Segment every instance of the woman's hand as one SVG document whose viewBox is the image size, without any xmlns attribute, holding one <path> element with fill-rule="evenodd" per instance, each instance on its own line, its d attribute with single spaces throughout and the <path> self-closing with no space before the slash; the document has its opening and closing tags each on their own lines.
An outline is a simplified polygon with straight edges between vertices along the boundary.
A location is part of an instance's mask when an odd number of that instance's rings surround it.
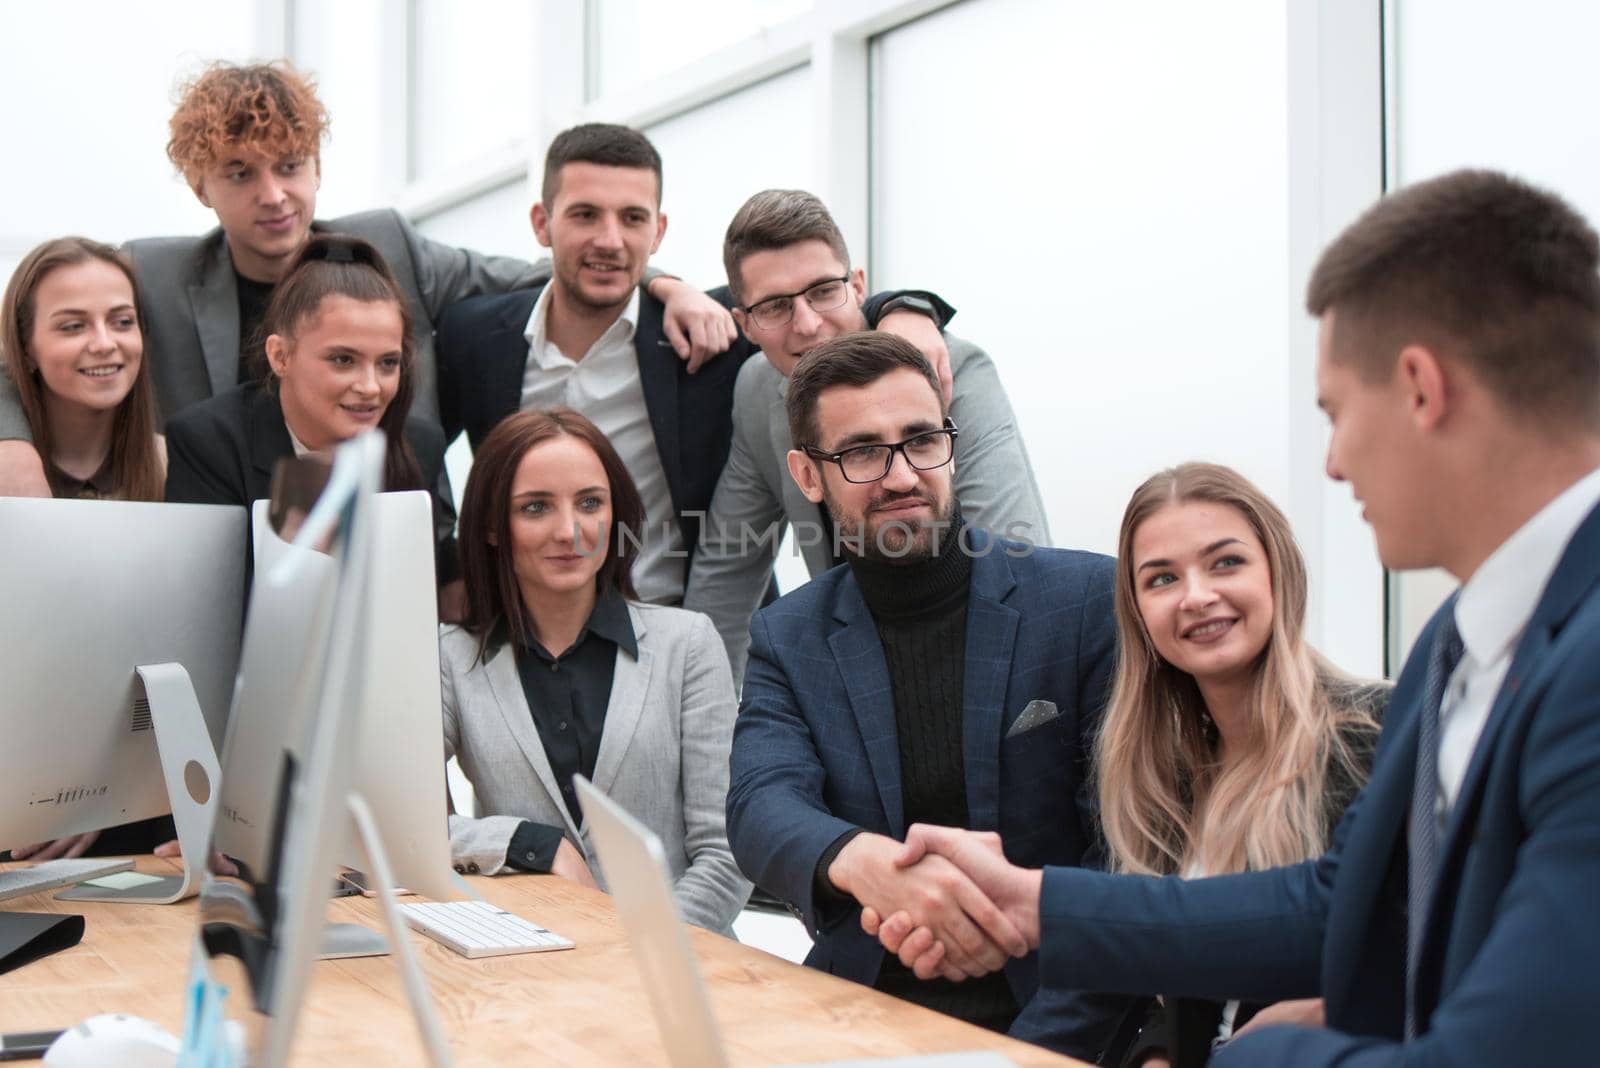
<svg viewBox="0 0 1600 1068">
<path fill-rule="evenodd" d="M 583 857 L 569 840 L 563 838 L 557 850 L 551 865 L 551 873 L 580 885 L 593 889 L 599 889 Z"/>
</svg>

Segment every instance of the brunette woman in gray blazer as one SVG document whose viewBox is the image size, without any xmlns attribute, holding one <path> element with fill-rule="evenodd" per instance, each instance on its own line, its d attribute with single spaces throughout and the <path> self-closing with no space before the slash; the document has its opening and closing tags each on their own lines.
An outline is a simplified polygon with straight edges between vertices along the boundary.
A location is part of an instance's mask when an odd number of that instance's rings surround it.
<svg viewBox="0 0 1600 1068">
<path fill-rule="evenodd" d="M 604 889 L 604 873 L 598 870 L 571 779 L 580 772 L 653 830 L 663 842 L 676 884 L 676 901 L 687 921 L 726 934 L 751 890 L 731 856 L 724 824 L 729 752 L 737 702 L 723 645 L 708 618 L 684 610 L 638 603 L 629 576 L 646 515 L 638 489 L 607 438 L 590 420 L 567 408 L 518 413 L 500 423 L 478 448 L 464 496 L 459 535 L 467 604 L 465 621 L 441 630 L 441 669 L 446 753 L 457 756 L 476 793 L 479 816 L 451 815 L 452 854 L 459 870 L 492 874 L 508 870 L 548 872 Z"/>
</svg>

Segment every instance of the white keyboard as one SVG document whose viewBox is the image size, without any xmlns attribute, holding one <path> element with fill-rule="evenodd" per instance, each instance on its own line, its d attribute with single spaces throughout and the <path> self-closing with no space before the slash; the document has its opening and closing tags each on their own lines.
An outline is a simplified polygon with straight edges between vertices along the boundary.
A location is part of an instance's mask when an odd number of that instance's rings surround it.
<svg viewBox="0 0 1600 1068">
<path fill-rule="evenodd" d="M 417 903 L 398 906 L 400 911 L 410 926 L 465 957 L 473 958 L 574 948 L 572 941 L 486 902 L 474 900 Z"/>
<path fill-rule="evenodd" d="M 73 858 L 42 861 L 23 868 L 0 872 L 0 901 L 79 883 L 86 880 L 133 869 L 135 863 L 130 859 Z"/>
</svg>

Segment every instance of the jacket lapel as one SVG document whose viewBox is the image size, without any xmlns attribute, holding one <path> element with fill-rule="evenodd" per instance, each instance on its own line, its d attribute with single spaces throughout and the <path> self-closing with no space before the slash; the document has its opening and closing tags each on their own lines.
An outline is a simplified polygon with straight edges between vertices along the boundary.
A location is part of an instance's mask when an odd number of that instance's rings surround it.
<svg viewBox="0 0 1600 1068">
<path fill-rule="evenodd" d="M 1600 580 L 1600 506 L 1587 515 L 1564 551 L 1518 643 L 1509 668 L 1475 747 L 1441 842 L 1439 887 L 1457 870 L 1470 843 L 1478 805 L 1497 738 L 1506 723 L 1520 715 L 1526 705 L 1523 695 L 1531 690 L 1523 685 L 1538 673 L 1563 626 Z M 1424 948 L 1430 935 L 1437 934 L 1433 923 L 1424 934 Z"/>
<path fill-rule="evenodd" d="M 518 673 L 511 643 L 507 640 L 485 666 L 485 674 L 492 695 L 508 730 L 530 766 L 552 809 L 559 813 L 573 841 L 579 840 L 578 831 L 568 811 L 542 743 L 537 734 Z"/>
<path fill-rule="evenodd" d="M 835 599 L 834 619 L 844 625 L 830 633 L 828 643 L 835 659 L 868 759 L 890 833 L 897 839 L 905 834 L 902 785 L 893 696 L 885 655 L 872 617 L 853 577 L 846 575 L 840 584 Z"/>
<path fill-rule="evenodd" d="M 223 235 L 219 228 L 207 237 L 208 248 L 202 258 L 200 274 L 187 286 L 190 305 L 213 396 L 237 385 L 242 344 L 236 277 Z"/>
<path fill-rule="evenodd" d="M 278 460 L 294 456 L 294 448 L 282 413 L 281 404 L 275 394 L 264 385 L 258 385 L 250 406 L 248 455 L 256 476 L 252 481 L 252 496 L 260 498 L 270 494 L 271 479 Z"/>
<path fill-rule="evenodd" d="M 675 512 L 682 513 L 684 484 L 679 425 L 678 380 L 680 362 L 665 337 L 663 324 L 664 307 L 641 286 L 639 290 L 639 317 L 634 340 L 642 390 L 657 449 L 663 468 Z"/>
<path fill-rule="evenodd" d="M 646 631 L 642 615 L 630 604 L 628 609 L 637 642 L 638 660 L 632 659 L 624 649 L 617 650 L 612 686 L 595 766 L 593 783 L 602 793 L 611 794 L 629 746 L 641 722 L 649 687 L 653 656 L 650 648 L 645 641 Z"/>
<path fill-rule="evenodd" d="M 1005 702 L 1011 674 L 1020 614 L 1004 603 L 1016 585 L 1005 554 L 991 545 L 989 553 L 973 557 L 967 622 L 962 711 L 963 751 L 969 821 L 974 829 L 999 830 L 999 751 L 1005 727 Z M 974 539 L 985 535 L 974 531 Z"/>
<path fill-rule="evenodd" d="M 463 412 L 463 422 L 475 449 L 499 421 L 520 410 L 529 349 L 525 334 L 528 318 L 542 290 L 534 288 L 510 297 L 501 308 L 499 316 L 490 323 L 481 340 L 482 359 L 471 361 L 480 369 L 481 392 L 471 391 L 481 398 L 481 407 L 475 412 Z"/>
</svg>

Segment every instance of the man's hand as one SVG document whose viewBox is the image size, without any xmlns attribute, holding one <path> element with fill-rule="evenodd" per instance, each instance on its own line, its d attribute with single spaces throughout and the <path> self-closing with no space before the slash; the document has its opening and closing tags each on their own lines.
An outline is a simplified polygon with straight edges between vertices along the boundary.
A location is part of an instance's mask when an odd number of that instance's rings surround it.
<svg viewBox="0 0 1600 1068">
<path fill-rule="evenodd" d="M 580 885 L 593 889 L 599 889 L 583 857 L 569 840 L 563 838 L 558 847 L 550 869 L 551 873 Z"/>
<path fill-rule="evenodd" d="M 915 823 L 909 830 L 906 842 L 894 862 L 897 867 L 910 867 L 941 855 L 967 875 L 981 892 L 1000 909 L 1031 950 L 1039 946 L 1039 921 L 1038 910 L 1042 871 L 1015 867 L 1005 860 L 998 835 Z M 876 908 L 863 911 L 862 925 L 865 932 L 876 937 L 921 979 L 942 973 L 952 949 L 938 932 L 903 909 L 892 913 Z"/>
<path fill-rule="evenodd" d="M 98 838 L 99 831 L 93 831 L 44 843 L 11 849 L 12 859 L 17 861 L 26 860 L 42 861 L 63 858 L 76 858 L 82 856 Z"/>
<path fill-rule="evenodd" d="M 948 348 L 941 330 L 927 315 L 915 310 L 900 308 L 891 311 L 879 320 L 877 329 L 900 337 L 914 345 L 928 360 L 937 376 L 946 405 L 952 401 L 953 381 Z"/>
<path fill-rule="evenodd" d="M 1264 1008 L 1255 1014 L 1245 1025 L 1233 1033 L 1235 1038 L 1254 1031 L 1277 1025 L 1296 1025 L 1309 1028 L 1322 1028 L 1326 1026 L 1324 1003 L 1320 998 L 1280 1001 Z"/>
<path fill-rule="evenodd" d="M 663 326 L 667 338 L 680 358 L 687 361 L 689 374 L 693 374 L 709 359 L 726 351 L 734 342 L 738 335 L 731 313 L 718 302 L 681 280 L 667 276 L 657 276 L 647 285 L 648 291 L 665 305 Z"/>
<path fill-rule="evenodd" d="M 23 440 L 0 440 L 0 497 L 31 497 L 48 498 L 52 496 L 40 456 L 31 443 Z"/>
<path fill-rule="evenodd" d="M 830 865 L 827 876 L 834 885 L 876 913 L 903 912 L 909 923 L 935 933 L 942 950 L 921 978 L 942 974 L 952 979 L 980 976 L 1001 968 L 1009 956 L 1024 956 L 1028 948 L 1022 935 L 1009 920 L 961 871 L 938 855 L 903 864 L 904 846 L 880 834 L 859 834 L 846 845 Z"/>
</svg>

